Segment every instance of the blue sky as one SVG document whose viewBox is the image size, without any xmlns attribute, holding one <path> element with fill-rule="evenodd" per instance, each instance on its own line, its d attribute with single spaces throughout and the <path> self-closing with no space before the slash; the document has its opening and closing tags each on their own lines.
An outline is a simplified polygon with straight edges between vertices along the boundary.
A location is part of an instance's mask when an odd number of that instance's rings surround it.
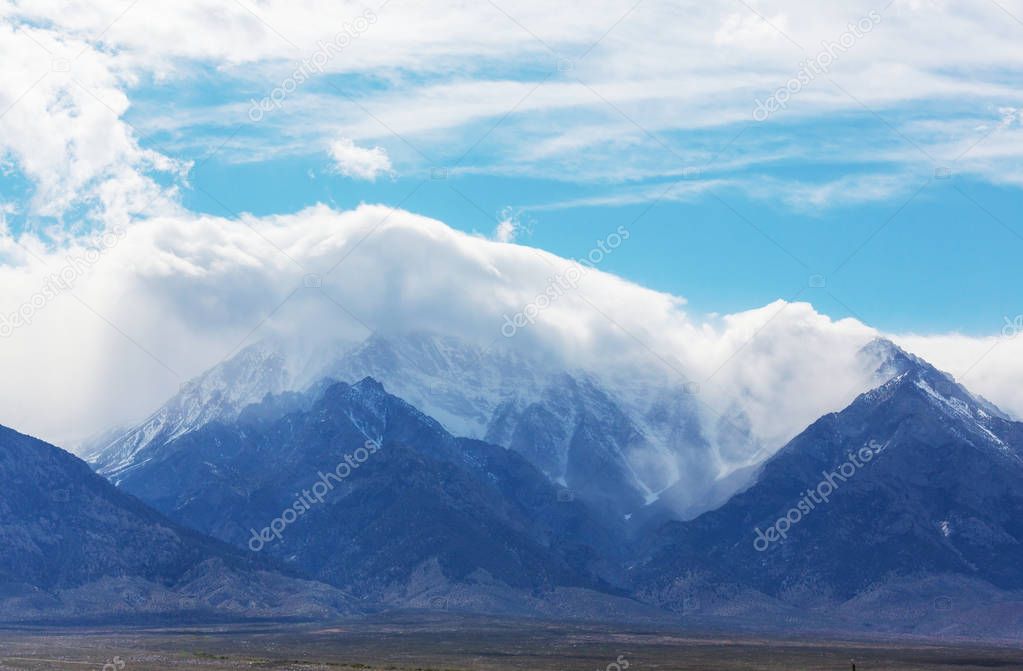
<svg viewBox="0 0 1023 671">
<path fill-rule="evenodd" d="M 519 223 L 514 241 L 577 257 L 620 224 L 636 230 L 632 244 L 604 268 L 652 288 L 684 296 L 697 313 L 727 313 L 756 307 L 780 298 L 806 300 L 833 317 L 855 316 L 885 331 L 991 333 L 1023 308 L 1020 284 L 1013 279 L 1023 240 L 1018 211 L 1023 168 L 1018 66 L 1007 59 L 1023 31 L 1009 6 L 970 10 L 902 3 L 804 9 L 779 1 L 696 12 L 676 37 L 650 32 L 675 14 L 670 4 L 612 2 L 578 26 L 559 25 L 539 4 L 524 2 L 478 8 L 460 27 L 441 22 L 448 35 L 402 33 L 403 22 L 435 20 L 389 6 L 346 5 L 338 9 L 350 44 L 336 53 L 322 47 L 331 32 L 274 6 L 233 8 L 230 17 L 259 38 L 259 46 L 140 45 L 134 9 L 110 25 L 99 48 L 123 58 L 132 78 L 119 84 L 127 103 L 111 113 L 142 150 L 180 161 L 182 172 L 140 168 L 140 173 L 163 187 L 177 185 L 179 202 L 192 211 L 220 216 L 281 214 L 321 202 L 343 210 L 363 203 L 380 203 L 435 217 L 460 230 L 491 236 L 500 219 Z M 988 28 L 987 52 L 942 56 L 940 48 L 910 40 L 912 25 L 951 35 L 979 22 Z M 50 220 L 16 205 L 31 198 L 33 183 L 13 160 L 0 181 L 3 200 L 16 206 L 8 225 L 39 230 Z M 342 137 L 360 152 L 378 149 L 388 166 L 367 176 L 346 175 L 328 149 Z M 800 87 L 765 121 L 752 113 L 830 51 L 836 62 Z M 14 19 L 24 27 L 55 20 L 43 11 Z M 58 213 L 64 225 L 75 226 L 83 207 Z M 253 103 L 283 94 L 253 120 Z M 64 25 L 68 34 L 87 35 L 85 26 Z M 484 39 L 472 33 L 483 24 L 494 33 Z M 349 22 L 360 15 L 372 18 L 360 28 Z M 316 71 L 308 66 L 320 54 L 326 63 Z"/>
<path fill-rule="evenodd" d="M 184 199 L 189 208 L 221 216 L 244 211 L 260 215 L 295 211 L 319 201 L 344 210 L 364 202 L 392 204 L 442 220 L 457 229 L 489 236 L 502 218 L 512 216 L 523 226 L 515 240 L 573 258 L 585 255 L 596 240 L 623 223 L 635 234 L 624 252 L 609 257 L 604 268 L 644 285 L 688 298 L 691 308 L 702 313 L 738 311 L 758 307 L 779 298 L 806 300 L 833 317 L 853 316 L 886 331 L 957 332 L 981 335 L 1000 331 L 1004 316 L 1017 314 L 1023 305 L 1023 285 L 1017 279 L 1023 250 L 1023 223 L 1019 218 L 1021 191 L 954 175 L 947 179 L 920 174 L 916 190 L 879 201 L 810 210 L 775 203 L 728 188 L 681 203 L 668 199 L 617 205 L 584 205 L 545 210 L 545 205 L 600 196 L 618 185 L 451 173 L 357 182 L 334 173 L 327 158 L 315 155 L 239 165 L 212 160 L 193 173 Z M 769 173 L 812 179 L 824 172 L 816 167 L 785 166 Z M 823 275 L 826 286 L 810 280 Z"/>
<path fill-rule="evenodd" d="M 37 383 L 38 401 L 63 388 L 69 436 L 148 411 L 187 378 L 291 320 L 323 318 L 298 298 L 297 315 L 274 317 L 312 266 L 350 257 L 327 310 L 352 312 L 359 332 L 397 320 L 407 328 L 450 328 L 491 341 L 504 313 L 520 311 L 550 280 L 531 248 L 578 259 L 622 226 L 630 235 L 598 268 L 637 284 L 626 289 L 613 277 L 600 277 L 601 292 L 548 312 L 547 337 L 567 351 L 613 352 L 621 333 L 593 320 L 593 301 L 671 351 L 700 340 L 687 354 L 698 368 L 754 351 L 768 363 L 749 365 L 750 385 L 791 374 L 791 355 L 814 340 L 815 367 L 835 348 L 851 348 L 877 329 L 1023 414 L 1023 337 L 1023 290 L 1017 276 L 1023 245 L 1023 0 L 947 3 L 930 0 L 829 3 L 765 0 L 712 3 L 642 0 L 437 2 L 280 0 L 149 0 L 126 6 L 118 1 L 0 0 L 0 282 L 0 336 L 18 310 L 32 313 L 33 322 L 0 343 L 0 364 L 16 368 L 41 356 L 61 358 Z M 125 241 L 77 271 L 74 286 L 31 306 L 42 285 L 103 232 Z M 20 389 L 0 387 L 0 396 L 44 424 L 49 416 Z M 131 393 L 115 395 L 95 388 L 107 378 Z M 685 306 L 640 287 L 686 299 Z"/>
</svg>

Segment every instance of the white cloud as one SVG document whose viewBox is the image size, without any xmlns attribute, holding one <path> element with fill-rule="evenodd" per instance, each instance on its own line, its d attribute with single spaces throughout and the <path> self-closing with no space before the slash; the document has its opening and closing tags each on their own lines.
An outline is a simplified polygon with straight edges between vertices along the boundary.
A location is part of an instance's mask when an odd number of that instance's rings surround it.
<svg viewBox="0 0 1023 671">
<path fill-rule="evenodd" d="M 173 210 L 173 190 L 160 187 L 151 175 L 156 172 L 168 173 L 173 177 L 182 177 L 188 165 L 141 146 L 136 133 L 122 118 L 131 104 L 123 89 L 131 82 L 127 74 L 119 72 L 115 57 L 92 49 L 88 44 L 43 29 L 25 26 L 15 27 L 0 20 L 0 58 L 5 64 L 5 79 L 0 95 L 0 155 L 34 187 L 30 200 L 22 204 L 21 213 L 31 218 L 60 218 L 72 210 L 85 213 L 85 217 L 111 224 L 126 223 L 131 215 Z"/>
<path fill-rule="evenodd" d="M 595 269 L 509 339 L 501 333 L 506 317 L 520 312 L 548 287 L 554 274 L 568 270 L 570 261 L 524 245 L 510 245 L 459 232 L 435 220 L 380 205 L 341 212 L 319 205 L 294 214 L 237 220 L 180 214 L 155 217 L 132 225 L 92 262 L 77 264 L 87 253 L 79 240 L 51 250 L 29 235 L 0 238 L 0 252 L 14 262 L 0 269 L 0 366 L 0 423 L 66 445 L 115 425 L 137 421 L 178 390 L 179 385 L 255 340 L 278 335 L 316 352 L 323 340 L 357 342 L 376 330 L 382 334 L 423 331 L 456 336 L 483 347 L 515 349 L 545 359 L 553 369 L 588 370 L 616 388 L 642 392 L 695 381 L 700 384 L 699 402 L 713 447 L 685 458 L 701 460 L 702 469 L 723 473 L 760 461 L 823 414 L 840 409 L 878 381 L 856 352 L 879 333 L 853 319 L 832 320 L 806 303 L 778 302 L 732 315 L 690 315 L 683 298 L 647 289 Z M 966 384 L 1012 412 L 1023 415 L 1023 398 L 1016 383 L 1023 372 L 1022 337 L 1004 342 L 964 377 Z M 905 347 L 960 375 L 991 341 L 961 337 L 921 338 L 899 337 Z M 17 325 L 12 316 L 68 264 L 78 268 L 70 290 L 57 292 L 31 311 L 31 324 Z M 728 429 L 740 412 L 747 418 L 755 442 L 729 440 Z"/>
<path fill-rule="evenodd" d="M 527 215 L 525 211 L 520 208 L 509 206 L 502 209 L 498 218 L 498 224 L 494 230 L 493 237 L 496 241 L 508 243 L 513 242 L 522 234 L 531 235 L 533 226 L 536 222 Z"/>
<path fill-rule="evenodd" d="M 513 242 L 517 232 L 517 225 L 515 221 L 509 218 L 507 218 L 500 221 L 494 231 L 494 239 L 500 242 Z"/>
<path fill-rule="evenodd" d="M 678 166 L 665 144 L 679 152 L 691 145 L 689 133 L 752 123 L 753 102 L 782 86 L 798 72 L 798 64 L 847 31 L 847 25 L 880 8 L 872 2 L 806 4 L 792 0 L 738 6 L 661 0 L 546 3 L 538 0 L 468 4 L 446 0 L 438 3 L 388 3 L 376 12 L 377 20 L 297 92 L 264 123 L 281 131 L 258 142 L 231 142 L 224 152 L 245 160 L 278 152 L 307 153 L 328 141 L 339 125 L 354 143 L 385 147 L 393 158 L 421 166 L 429 162 L 405 145 L 406 139 L 432 158 L 469 146 L 489 130 L 485 151 L 473 154 L 474 168 L 601 181 L 657 173 Z M 932 161 L 948 163 L 983 136 L 974 124 L 945 127 L 955 133 L 916 134 L 920 120 L 949 121 L 963 118 L 998 125 L 1021 107 L 1022 28 L 1005 14 L 1023 15 L 1023 0 L 996 3 L 898 2 L 886 6 L 876 27 L 837 60 L 828 77 L 818 77 L 784 110 L 739 141 L 737 149 L 754 165 L 773 165 L 782 146 L 797 145 L 815 160 L 888 161 L 885 174 L 902 175 L 907 164 Z M 187 80 L 199 70 L 223 84 L 224 98 L 168 113 L 154 108 L 152 125 L 193 137 L 202 123 L 222 127 L 225 138 L 245 119 L 251 96 L 257 97 L 367 8 L 360 3 L 312 0 L 220 3 L 212 0 L 151 0 L 125 9 L 122 3 L 42 0 L 31 3 L 0 2 L 0 20 L 42 43 L 91 44 L 120 93 L 153 76 L 164 85 Z M 1019 123 L 1005 129 L 1008 141 L 984 140 L 956 165 L 957 172 L 1004 183 L 1023 184 L 1023 145 L 1008 131 L 1019 131 Z M 853 134 L 825 143 L 807 142 L 805 128 L 852 115 L 867 121 Z M 45 66 L 50 58 L 26 37 L 18 37 L 19 61 L 25 53 Z M 120 115 L 126 101 L 110 90 L 103 96 Z M 812 200 L 841 199 L 840 189 L 806 194 Z M 863 197 L 887 198 L 891 188 L 861 190 Z M 39 68 L 20 66 L 8 69 L 26 76 Z M 682 21 L 686 30 L 663 30 Z M 749 145 L 759 135 L 773 140 Z"/>
<path fill-rule="evenodd" d="M 733 316 L 695 321 L 685 312 L 683 299 L 644 288 L 596 270 L 541 315 L 536 323 L 505 343 L 500 331 L 505 319 L 530 304 L 567 260 L 524 246 L 502 244 L 452 230 L 440 222 L 376 205 L 340 213 L 321 206 L 292 215 L 231 221 L 213 217 L 167 216 L 136 224 L 74 283 L 74 292 L 63 292 L 33 315 L 32 325 L 17 328 L 0 349 L 0 363 L 8 373 L 0 383 L 1 422 L 63 441 L 139 417 L 171 394 L 179 384 L 226 356 L 242 342 L 278 332 L 347 334 L 356 339 L 377 331 L 425 330 L 456 335 L 487 346 L 495 342 L 549 354 L 568 368 L 579 367 L 636 381 L 636 372 L 680 382 L 679 371 L 707 382 L 704 399 L 723 413 L 736 403 L 749 413 L 757 434 L 771 443 L 797 431 L 825 410 L 839 408 L 868 383 L 852 356 L 874 332 L 852 321 L 833 322 L 805 304 L 777 304 Z M 79 246 L 48 252 L 31 237 L 21 237 L 30 254 L 7 239 L 5 250 L 18 264 L 0 267 L 0 314 L 8 317 L 72 256 L 84 253 Z M 303 287 L 308 273 L 322 276 L 323 291 Z"/>
<path fill-rule="evenodd" d="M 148 82 L 177 85 L 199 71 L 238 96 L 134 120 L 185 137 L 197 126 L 245 123 L 251 95 L 262 95 L 337 26 L 365 12 L 357 2 L 160 0 L 135 3 L 0 0 L 0 53 L 6 80 L 0 92 L 0 161 L 32 183 L 32 198 L 3 213 L 68 219 L 80 225 L 79 207 L 108 228 L 142 215 L 119 242 L 1 344 L 0 422 L 63 442 L 138 416 L 161 402 L 183 381 L 230 354 L 242 341 L 284 329 L 349 334 L 412 328 L 456 333 L 488 345 L 499 336 L 504 317 L 534 300 L 564 260 L 540 251 L 459 234 L 439 222 L 379 206 L 339 213 L 320 206 L 291 215 L 233 220 L 192 215 L 152 175 L 161 171 L 182 182 L 189 164 L 174 160 L 126 122 L 136 92 Z M 754 15 L 708 3 L 630 0 L 555 3 L 527 0 L 494 4 L 446 1 L 433 4 L 389 2 L 371 27 L 324 68 L 333 81 L 374 83 L 345 89 L 346 105 L 325 82 L 309 81 L 260 127 L 275 130 L 254 144 L 234 138 L 225 150 L 239 156 L 329 150 L 341 173 L 368 181 L 393 172 L 392 159 L 424 162 L 405 142 L 445 157 L 480 146 L 458 170 L 579 177 L 601 183 L 677 175 L 680 165 L 704 165 L 750 120 L 754 100 L 785 84 L 805 54 Z M 738 183 L 726 170 L 842 156 L 846 162 L 920 163 L 927 152 L 963 173 L 1023 185 L 1019 28 L 991 3 L 895 2 L 876 29 L 836 64 L 833 84 L 817 80 L 785 111 L 736 140 L 737 159 L 725 157 L 711 177 L 679 188 L 676 198 L 689 197 L 710 185 Z M 851 320 L 832 321 L 805 304 L 778 304 L 725 317 L 693 318 L 683 300 L 596 271 L 509 344 L 548 353 L 563 364 L 621 374 L 678 375 L 674 367 L 707 382 L 705 399 L 710 406 L 746 410 L 757 435 L 774 446 L 824 412 L 839 408 L 868 383 L 853 354 L 875 331 Z M 0 314 L 10 316 L 74 255 L 84 254 L 82 237 L 50 227 L 50 247 L 31 234 L 0 236 Z M 793 0 L 757 8 L 792 39 L 812 52 L 875 7 L 868 3 L 798 3 Z M 1021 416 L 1019 342 L 1000 343 L 966 375 L 966 382 Z M 903 172 L 895 169 L 876 177 L 844 178 L 826 185 L 774 184 L 797 205 L 815 207 L 853 196 L 855 200 L 891 197 Z M 989 344 L 983 338 L 904 336 L 901 342 L 956 373 Z M 823 143 L 806 134 L 807 126 L 856 113 L 874 122 L 858 132 Z M 633 184 L 588 203 L 607 204 L 650 198 L 655 187 Z M 327 296 L 302 284 L 307 273 L 321 273 Z M 1023 1 L 1003 0 L 1004 8 L 1023 17 Z M 499 241 L 513 239 L 511 223 L 494 232 Z M 888 119 L 879 124 L 865 105 Z"/>
<path fill-rule="evenodd" d="M 343 175 L 354 179 L 374 181 L 381 175 L 393 174 L 390 158 L 384 149 L 380 147 L 367 148 L 359 147 L 349 138 L 342 137 L 332 142 L 329 148 L 329 152 L 335 163 L 335 169 Z"/>
<path fill-rule="evenodd" d="M 914 176 L 908 173 L 890 174 L 866 174 L 848 175 L 833 180 L 816 183 L 767 179 L 753 180 L 743 185 L 751 194 L 764 199 L 772 199 L 780 195 L 789 205 L 798 210 L 813 212 L 825 207 L 854 204 L 882 200 L 910 193 L 933 175 L 932 171 L 922 176 Z"/>
</svg>

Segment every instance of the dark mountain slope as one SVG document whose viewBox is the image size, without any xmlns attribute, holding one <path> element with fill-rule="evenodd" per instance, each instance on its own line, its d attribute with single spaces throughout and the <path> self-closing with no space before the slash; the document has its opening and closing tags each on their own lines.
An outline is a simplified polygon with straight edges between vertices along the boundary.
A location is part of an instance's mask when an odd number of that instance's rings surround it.
<svg viewBox="0 0 1023 671">
<path fill-rule="evenodd" d="M 845 601 L 868 590 L 880 590 L 890 583 L 932 576 L 954 576 L 1007 589 L 1023 589 L 1023 427 L 925 362 L 901 353 L 893 348 L 892 364 L 898 374 L 882 387 L 864 394 L 843 411 L 822 417 L 765 463 L 754 484 L 719 509 L 691 521 L 666 525 L 633 571 L 636 585 L 650 601 L 676 607 L 681 593 L 702 586 L 754 588 L 758 593 L 790 603 L 816 605 Z"/>
<path fill-rule="evenodd" d="M 313 406 L 270 421 L 252 419 L 268 413 L 244 411 L 234 424 L 213 423 L 174 441 L 156 458 L 123 474 L 122 488 L 143 498 L 176 520 L 234 544 L 276 556 L 312 576 L 364 596 L 378 598 L 415 589 L 414 584 L 428 573 L 441 582 L 485 585 L 536 596 L 561 586 L 613 592 L 622 555 L 611 526 L 601 523 L 580 502 L 559 500 L 559 490 L 518 453 L 479 441 L 454 438 L 437 423 L 368 378 L 355 385 L 339 383 L 325 389 Z M 312 501 L 289 521 L 283 513 L 304 498 Z M 279 517 L 280 538 L 270 530 Z"/>
<path fill-rule="evenodd" d="M 179 610 L 265 613 L 279 608 L 281 614 L 301 612 L 341 612 L 348 609 L 341 595 L 323 586 L 271 574 L 268 561 L 244 555 L 223 543 L 181 527 L 94 474 L 84 462 L 58 448 L 0 426 L 0 568 L 0 616 L 15 617 L 50 614 L 73 616 L 91 612 L 172 611 Z"/>
</svg>

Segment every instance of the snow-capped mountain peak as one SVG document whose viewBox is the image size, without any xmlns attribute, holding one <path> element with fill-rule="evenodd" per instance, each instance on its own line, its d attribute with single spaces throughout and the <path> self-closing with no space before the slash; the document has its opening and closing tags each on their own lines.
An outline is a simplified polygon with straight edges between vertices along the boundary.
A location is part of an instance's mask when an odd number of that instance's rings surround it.
<svg viewBox="0 0 1023 671">
<path fill-rule="evenodd" d="M 212 421 L 233 421 L 246 406 L 260 402 L 268 396 L 323 388 L 325 379 L 354 383 L 369 377 L 379 381 L 388 391 L 437 421 L 452 434 L 491 442 L 522 453 L 552 481 L 607 507 L 613 514 L 626 514 L 656 502 L 679 515 L 691 515 L 718 503 L 744 485 L 753 468 L 777 447 L 760 441 L 741 405 L 733 402 L 720 414 L 678 379 L 651 377 L 623 379 L 595 371 L 572 370 L 502 344 L 488 348 L 452 337 L 420 332 L 385 336 L 376 333 L 359 344 L 301 349 L 293 344 L 269 340 L 251 346 L 182 387 L 181 392 L 136 427 L 93 446 L 84 454 L 99 472 L 114 479 L 163 445 Z M 863 369 L 885 379 L 913 361 L 891 344 L 880 341 L 865 351 Z"/>
</svg>

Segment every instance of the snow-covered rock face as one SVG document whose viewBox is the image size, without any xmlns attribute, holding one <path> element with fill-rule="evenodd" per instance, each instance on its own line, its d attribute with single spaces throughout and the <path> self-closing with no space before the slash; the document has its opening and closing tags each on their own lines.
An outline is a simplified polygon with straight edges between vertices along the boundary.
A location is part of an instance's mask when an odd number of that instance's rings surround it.
<svg viewBox="0 0 1023 671">
<path fill-rule="evenodd" d="M 745 484 L 745 479 L 728 477 L 747 466 L 744 459 L 757 452 L 769 455 L 744 427 L 749 423 L 738 409 L 723 418 L 700 401 L 697 392 L 680 378 L 626 377 L 605 375 L 603 371 L 566 370 L 547 361 L 496 347 L 489 350 L 452 338 L 420 333 L 388 338 L 373 336 L 343 357 L 328 371 L 331 377 L 352 383 L 368 375 L 382 382 L 388 390 L 435 418 L 454 434 L 481 439 L 521 452 L 554 482 L 618 514 L 659 501 L 678 514 L 691 515 Z"/>
<path fill-rule="evenodd" d="M 1014 439 L 1018 428 L 1009 415 L 980 396 L 974 395 L 950 376 L 940 371 L 921 359 L 907 354 L 886 341 L 880 341 L 873 345 L 882 356 L 882 367 L 890 377 L 886 383 L 863 395 L 868 400 L 885 400 L 895 393 L 902 385 L 910 385 L 944 417 L 947 425 L 952 428 L 964 439 L 978 446 L 989 448 L 1014 460 L 1023 461 L 1023 456 L 1010 447 L 1009 443 Z M 1003 435 L 1008 431 L 1010 436 Z"/>
<path fill-rule="evenodd" d="M 119 473 L 144 459 L 147 449 L 165 443 L 215 420 L 234 419 L 244 407 L 260 401 L 266 394 L 284 392 L 294 381 L 287 369 L 285 357 L 269 344 L 258 344 L 245 349 L 236 356 L 182 386 L 181 391 L 140 425 L 117 435 L 106 443 L 89 446 L 83 455 L 99 473 L 116 480 Z"/>
<path fill-rule="evenodd" d="M 139 426 L 90 447 L 84 454 L 96 470 L 117 482 L 119 474 L 148 458 L 151 451 L 212 421 L 233 421 L 245 406 L 260 402 L 269 394 L 303 390 L 325 378 L 354 383 L 368 376 L 380 381 L 387 390 L 440 422 L 453 435 L 482 439 L 520 452 L 555 482 L 617 514 L 659 501 L 676 514 L 690 516 L 714 505 L 746 483 L 745 473 L 772 453 L 773 446 L 762 444 L 749 428 L 750 423 L 737 405 L 722 414 L 711 408 L 681 379 L 650 381 L 606 376 L 600 371 L 564 370 L 548 361 L 498 347 L 486 349 L 452 337 L 415 333 L 388 337 L 373 335 L 359 345 L 317 349 L 315 356 L 279 342 L 257 343 L 182 387 L 181 392 Z M 863 364 L 885 376 L 897 372 L 893 353 L 881 345 L 865 351 Z"/>
<path fill-rule="evenodd" d="M 580 493 L 590 489 L 593 498 L 607 499 L 609 503 L 633 497 L 638 502 L 655 500 L 656 492 L 673 483 L 665 479 L 664 468 L 649 465 L 656 448 L 639 426 L 638 419 L 622 408 L 622 399 L 584 371 L 561 371 L 535 359 L 502 349 L 486 350 L 452 338 L 423 334 L 414 334 L 398 338 L 372 337 L 344 357 L 326 373 L 333 378 L 352 383 L 368 375 L 381 381 L 387 389 L 438 420 L 455 435 L 485 440 L 521 452 L 553 481 Z"/>
<path fill-rule="evenodd" d="M 178 394 L 138 425 L 110 431 L 87 443 L 79 450 L 80 456 L 98 472 L 117 482 L 119 474 L 146 459 L 149 451 L 214 421 L 233 421 L 245 407 L 261 402 L 268 395 L 303 390 L 324 377 L 324 371 L 353 345 L 340 342 L 303 348 L 281 340 L 269 339 L 251 345 L 182 386 Z"/>
<path fill-rule="evenodd" d="M 354 382 L 368 376 L 381 381 L 390 393 L 400 397 L 439 421 L 454 435 L 481 439 L 486 435 L 497 408 L 509 401 L 533 400 L 556 376 L 553 371 L 541 367 L 538 362 L 512 352 L 500 349 L 485 350 L 453 338 L 418 333 L 394 338 L 372 336 L 323 371 L 324 376 L 347 382 Z"/>
</svg>

